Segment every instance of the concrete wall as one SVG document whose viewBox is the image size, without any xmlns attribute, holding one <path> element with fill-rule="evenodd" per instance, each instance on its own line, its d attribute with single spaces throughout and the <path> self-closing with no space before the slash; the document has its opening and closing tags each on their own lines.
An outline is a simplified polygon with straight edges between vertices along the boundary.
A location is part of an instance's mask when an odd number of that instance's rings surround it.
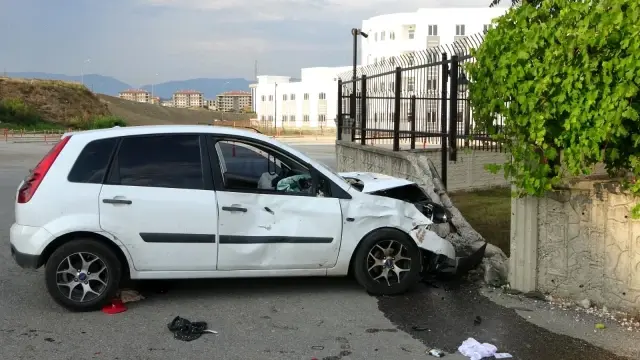
<svg viewBox="0 0 640 360">
<path fill-rule="evenodd" d="M 364 146 L 347 141 L 336 141 L 336 150 L 338 171 L 367 171 L 381 173 L 404 178 L 421 183 L 420 178 L 424 176 L 415 165 L 416 157 L 428 158 L 433 162 L 439 174 L 442 175 L 441 162 L 441 151 L 437 149 L 430 149 L 394 152 L 389 149 L 371 146 Z M 457 162 L 448 161 L 447 172 L 448 170 L 447 183 L 448 191 L 476 189 L 500 186 L 505 186 L 509 184 L 502 173 L 493 175 L 484 169 L 484 164 L 497 163 L 503 164 L 507 155 L 503 153 L 477 150 L 469 152 L 459 150 Z"/>
<path fill-rule="evenodd" d="M 514 199 L 512 203 L 511 252 L 509 280 L 512 288 L 523 291 L 539 290 L 544 293 L 581 300 L 586 298 L 597 304 L 628 311 L 640 311 L 640 221 L 631 219 L 630 209 L 639 200 L 621 191 L 618 184 L 611 180 L 580 180 L 562 190 L 555 191 L 542 199 Z"/>
</svg>

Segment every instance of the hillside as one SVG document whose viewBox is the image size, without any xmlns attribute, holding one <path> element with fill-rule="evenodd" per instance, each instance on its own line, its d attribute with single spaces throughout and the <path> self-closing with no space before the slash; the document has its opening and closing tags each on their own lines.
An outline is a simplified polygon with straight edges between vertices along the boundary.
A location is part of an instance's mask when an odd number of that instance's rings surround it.
<svg viewBox="0 0 640 360">
<path fill-rule="evenodd" d="M 133 125 L 168 124 L 211 124 L 215 119 L 232 121 L 249 120 L 252 116 L 248 114 L 238 114 L 214 112 L 204 109 L 180 109 L 133 102 L 106 95 L 98 94 L 97 96 L 108 108 L 111 114 L 115 115 L 124 119 L 128 124 Z"/>
<path fill-rule="evenodd" d="M 127 125 L 172 124 L 211 124 L 215 119 L 234 120 L 232 121 L 247 120 L 252 116 L 248 114 L 235 114 L 212 112 L 204 109 L 196 110 L 168 108 L 157 105 L 136 103 L 105 95 L 96 95 L 80 84 L 71 82 L 52 80 L 20 79 L 0 77 L 0 127 L 25 128 L 70 127 L 84 128 L 91 127 L 93 122 L 107 120 L 111 121 L 117 117 L 125 121 Z"/>
</svg>

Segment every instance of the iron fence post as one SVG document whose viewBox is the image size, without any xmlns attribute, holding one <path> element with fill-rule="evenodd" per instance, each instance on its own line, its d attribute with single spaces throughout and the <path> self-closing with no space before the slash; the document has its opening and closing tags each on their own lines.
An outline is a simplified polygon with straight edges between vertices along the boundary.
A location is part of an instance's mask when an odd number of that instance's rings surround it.
<svg viewBox="0 0 640 360">
<path fill-rule="evenodd" d="M 412 94 L 410 101 L 410 105 L 409 109 L 410 113 L 409 115 L 410 127 L 411 134 L 410 143 L 410 149 L 414 150 L 415 148 L 416 136 L 415 131 L 416 133 L 416 96 Z"/>
<path fill-rule="evenodd" d="M 450 161 L 457 161 L 457 147 L 458 131 L 457 127 L 458 99 L 458 81 L 459 71 L 458 64 L 459 58 L 457 55 L 453 55 L 451 59 L 450 74 L 451 79 L 449 93 L 450 93 L 449 110 L 449 130 L 450 152 Z"/>
<path fill-rule="evenodd" d="M 367 110 L 367 76 L 363 74 L 361 78 L 361 102 L 360 107 L 361 105 L 360 118 L 360 142 L 362 145 L 366 145 Z"/>
<path fill-rule="evenodd" d="M 336 137 L 337 135 L 337 140 L 342 140 L 343 115 L 343 100 L 342 98 L 343 94 L 342 85 L 342 81 L 340 78 L 338 81 L 338 94 L 337 99 L 338 97 L 337 112 L 337 119 L 336 123 L 337 131 Z"/>
<path fill-rule="evenodd" d="M 356 134 L 356 126 L 358 117 L 357 104 L 357 79 L 352 82 L 353 89 L 351 109 L 352 116 L 351 120 L 350 129 L 350 133 L 351 133 L 350 137 L 351 142 L 355 142 Z"/>
<path fill-rule="evenodd" d="M 446 190 L 447 184 L 447 173 L 448 157 L 447 143 L 448 139 L 447 132 L 447 107 L 448 103 L 447 98 L 447 86 L 449 74 L 449 64 L 446 53 L 442 53 L 441 78 L 441 101 L 440 105 L 441 111 L 440 116 L 441 138 L 441 180 Z"/>
<path fill-rule="evenodd" d="M 401 107 L 402 77 L 402 67 L 396 67 L 395 78 L 395 94 L 394 113 L 393 146 L 393 151 L 400 151 L 399 137 L 400 139 L 400 115 Z"/>
</svg>

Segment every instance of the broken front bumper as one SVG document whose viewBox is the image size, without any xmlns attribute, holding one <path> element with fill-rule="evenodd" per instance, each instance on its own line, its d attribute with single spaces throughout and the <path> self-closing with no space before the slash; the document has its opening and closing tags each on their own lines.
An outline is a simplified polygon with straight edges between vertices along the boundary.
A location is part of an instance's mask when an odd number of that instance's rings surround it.
<svg viewBox="0 0 640 360">
<path fill-rule="evenodd" d="M 476 269 L 481 263 L 485 254 L 487 243 L 485 242 L 481 247 L 468 256 L 451 258 L 443 255 L 434 255 L 430 253 L 424 253 L 424 262 L 426 265 L 424 268 L 424 273 L 446 273 L 458 275 L 465 275 L 470 271 Z"/>
</svg>

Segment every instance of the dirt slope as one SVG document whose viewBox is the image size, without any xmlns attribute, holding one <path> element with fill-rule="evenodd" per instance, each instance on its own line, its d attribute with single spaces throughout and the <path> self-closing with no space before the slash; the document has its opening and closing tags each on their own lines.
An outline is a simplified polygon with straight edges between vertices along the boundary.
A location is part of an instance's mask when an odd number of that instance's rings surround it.
<svg viewBox="0 0 640 360">
<path fill-rule="evenodd" d="M 121 117 L 130 125 L 174 124 L 211 124 L 215 119 L 234 120 L 249 120 L 251 116 L 248 114 L 237 114 L 213 112 L 205 109 L 182 109 L 172 108 L 149 104 L 138 103 L 102 94 L 96 95 L 102 102 L 106 104 L 111 114 Z"/>
</svg>

